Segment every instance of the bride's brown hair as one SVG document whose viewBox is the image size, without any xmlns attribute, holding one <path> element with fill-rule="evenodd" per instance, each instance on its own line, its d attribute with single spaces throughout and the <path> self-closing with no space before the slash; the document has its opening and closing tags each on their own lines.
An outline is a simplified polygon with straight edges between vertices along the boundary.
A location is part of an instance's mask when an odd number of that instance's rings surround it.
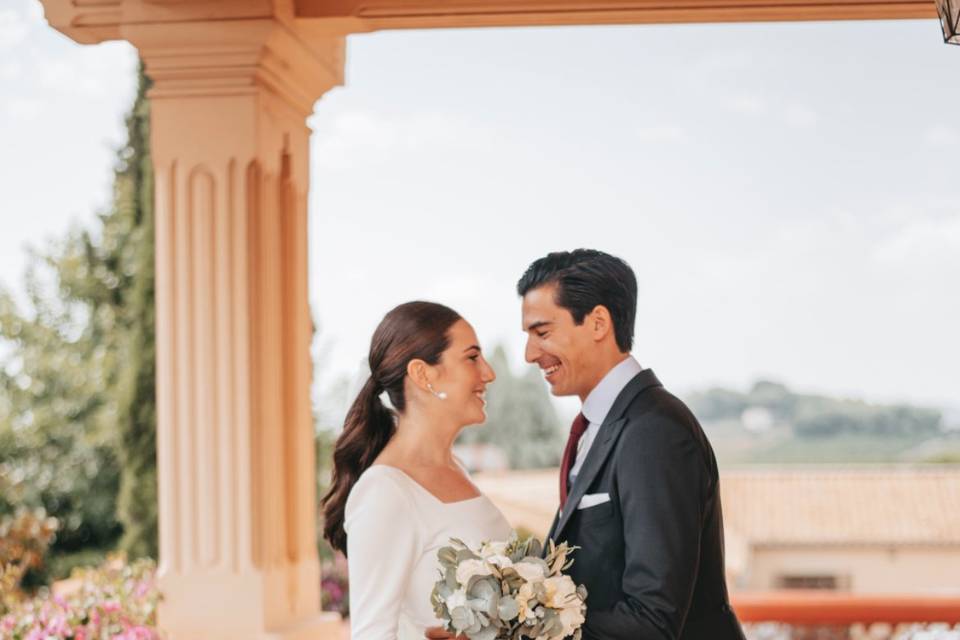
<svg viewBox="0 0 960 640">
<path fill-rule="evenodd" d="M 368 358 L 371 374 L 347 414 L 342 432 L 336 442 L 333 455 L 334 465 L 330 490 L 323 498 L 324 536 L 334 548 L 346 554 L 347 536 L 343 526 L 347 499 L 352 488 L 362 473 L 369 467 L 384 448 L 395 432 L 395 414 L 382 403 L 380 396 L 385 390 L 396 411 L 402 413 L 406 406 L 404 386 L 408 362 L 418 358 L 433 366 L 450 345 L 449 328 L 462 317 L 450 308 L 436 303 L 416 301 L 399 305 L 386 314 L 373 334 Z"/>
</svg>

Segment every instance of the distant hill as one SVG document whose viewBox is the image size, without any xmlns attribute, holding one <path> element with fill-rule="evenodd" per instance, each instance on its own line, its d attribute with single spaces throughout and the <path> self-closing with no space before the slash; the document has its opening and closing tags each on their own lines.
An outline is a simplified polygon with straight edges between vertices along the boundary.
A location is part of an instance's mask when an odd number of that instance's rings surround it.
<svg viewBox="0 0 960 640">
<path fill-rule="evenodd" d="M 780 463 L 960 462 L 960 431 L 953 427 L 952 414 L 946 421 L 940 409 L 902 404 L 876 404 L 854 399 L 795 393 L 778 381 L 760 380 L 747 392 L 717 388 L 691 394 L 684 398 L 703 424 L 721 464 Z"/>
</svg>

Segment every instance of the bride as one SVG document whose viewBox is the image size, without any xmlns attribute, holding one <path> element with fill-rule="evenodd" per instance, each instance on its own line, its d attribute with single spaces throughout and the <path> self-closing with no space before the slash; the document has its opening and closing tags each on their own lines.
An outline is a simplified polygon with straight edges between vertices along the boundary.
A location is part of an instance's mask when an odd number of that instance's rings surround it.
<svg viewBox="0 0 960 640">
<path fill-rule="evenodd" d="M 325 538 L 348 557 L 350 593 L 351 633 L 352 640 L 420 640 L 427 632 L 432 637 L 447 637 L 433 613 L 429 595 L 438 576 L 437 550 L 454 537 L 470 542 L 507 539 L 511 529 L 501 513 L 477 488 L 452 453 L 453 441 L 464 427 L 485 421 L 484 390 L 496 375 L 483 356 L 473 328 L 452 309 L 430 302 L 410 302 L 396 307 L 385 316 L 372 337 L 369 358 L 371 375 L 350 408 L 335 448 L 332 487 L 323 500 Z M 395 410 L 390 410 L 380 399 L 384 391 Z"/>
</svg>

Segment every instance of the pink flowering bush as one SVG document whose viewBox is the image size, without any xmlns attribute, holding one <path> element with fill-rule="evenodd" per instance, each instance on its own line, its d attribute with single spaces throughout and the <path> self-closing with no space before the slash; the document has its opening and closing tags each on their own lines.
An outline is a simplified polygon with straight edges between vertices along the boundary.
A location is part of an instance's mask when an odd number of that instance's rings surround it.
<svg viewBox="0 0 960 640">
<path fill-rule="evenodd" d="M 128 565 L 120 558 L 113 558 L 100 568 L 76 571 L 71 579 L 72 584 L 67 593 L 47 593 L 20 603 L 10 612 L 0 619 L 0 640 L 158 640 L 162 637 L 156 628 L 156 609 L 161 597 L 155 584 L 155 563 L 150 560 L 141 560 Z"/>
<path fill-rule="evenodd" d="M 349 617 L 349 594 L 348 575 L 346 559 L 342 554 L 338 553 L 330 560 L 322 564 L 321 596 L 322 610 L 340 613 L 344 617 Z"/>
</svg>

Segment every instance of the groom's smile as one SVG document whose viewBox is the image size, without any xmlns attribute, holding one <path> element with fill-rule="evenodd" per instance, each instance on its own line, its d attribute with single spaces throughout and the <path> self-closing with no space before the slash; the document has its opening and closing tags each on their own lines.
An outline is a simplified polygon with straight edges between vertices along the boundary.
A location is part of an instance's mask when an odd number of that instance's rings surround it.
<svg viewBox="0 0 960 640">
<path fill-rule="evenodd" d="M 560 365 L 556 364 L 550 367 L 543 367 L 543 373 L 547 378 L 548 381 L 551 376 L 560 370 Z"/>
<path fill-rule="evenodd" d="M 544 374 L 546 380 L 552 384 L 556 378 L 556 374 L 560 371 L 562 365 L 558 364 L 547 366 L 540 364 L 542 370 Z"/>
</svg>

